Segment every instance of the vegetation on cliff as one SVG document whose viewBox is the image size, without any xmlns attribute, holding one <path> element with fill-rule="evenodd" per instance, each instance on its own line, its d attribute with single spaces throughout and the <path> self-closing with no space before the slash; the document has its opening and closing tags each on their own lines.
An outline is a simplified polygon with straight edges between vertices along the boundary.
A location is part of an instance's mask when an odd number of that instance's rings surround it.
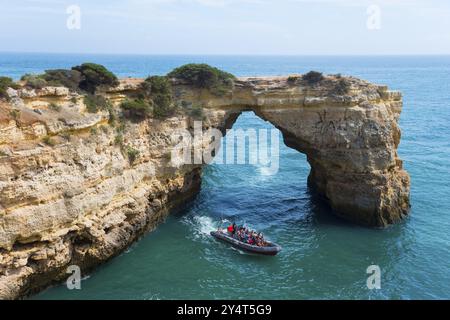
<svg viewBox="0 0 450 320">
<path fill-rule="evenodd" d="M 173 97 L 172 79 L 177 79 L 198 88 L 205 89 L 216 95 L 221 95 L 232 89 L 234 77 L 233 75 L 205 64 L 188 64 L 172 70 L 167 76 L 149 76 L 140 86 L 141 92 L 137 99 L 129 99 L 121 103 L 121 108 L 124 112 L 125 117 L 137 119 L 143 119 L 151 116 L 162 119 L 174 115 L 179 109 L 195 119 L 203 119 L 203 110 L 201 106 L 183 105 L 180 107 L 174 102 Z"/>
<path fill-rule="evenodd" d="M 86 107 L 87 111 L 91 113 L 95 113 L 99 111 L 100 110 L 108 110 L 112 109 L 112 107 L 109 101 L 104 97 L 100 95 L 87 94 L 84 98 L 83 101 Z"/>
<path fill-rule="evenodd" d="M 7 77 L 0 77 L 0 100 L 1 98 L 5 98 L 7 99 L 8 97 L 6 93 L 6 92 L 9 87 L 14 88 L 18 87 L 17 86 L 11 78 Z"/>
<path fill-rule="evenodd" d="M 24 75 L 21 79 L 27 87 L 35 89 L 41 89 L 46 86 L 63 86 L 68 88 L 73 91 L 85 91 L 91 94 L 94 94 L 98 87 L 102 86 L 106 87 L 115 86 L 119 84 L 117 77 L 110 71 L 101 65 L 92 63 L 85 63 L 79 66 L 76 66 L 71 69 L 61 69 L 47 70 L 42 74 L 35 75 L 29 74 Z"/>
<path fill-rule="evenodd" d="M 172 115 L 176 109 L 173 103 L 172 96 L 172 87 L 170 81 L 167 77 L 163 76 L 150 76 L 143 82 L 142 87 L 144 91 L 145 96 L 150 99 L 153 107 L 153 115 L 158 118 L 166 117 Z"/>
<path fill-rule="evenodd" d="M 82 76 L 80 72 L 74 70 L 58 69 L 54 70 L 47 70 L 42 74 L 37 75 L 29 74 L 22 76 L 21 81 L 24 81 L 26 86 L 33 89 L 41 89 L 46 86 L 63 86 L 68 88 L 73 91 L 79 90 L 79 84 L 82 80 Z"/>
<path fill-rule="evenodd" d="M 343 95 L 348 94 L 351 87 L 351 83 L 348 79 L 343 77 L 339 74 L 334 75 L 326 78 L 321 72 L 311 71 L 301 76 L 292 75 L 287 78 L 288 84 L 295 85 L 299 84 L 299 81 L 302 80 L 309 85 L 314 85 L 320 83 L 325 87 L 329 87 L 329 93 L 333 95 Z"/>
<path fill-rule="evenodd" d="M 208 65 L 206 64 L 186 64 L 171 71 L 168 75 L 168 77 L 182 80 L 196 87 L 210 90 L 213 94 L 222 95 L 232 89 L 233 83 L 235 76 L 229 73 Z"/>
<path fill-rule="evenodd" d="M 203 109 L 201 105 L 193 105 L 189 110 L 189 115 L 195 119 L 198 120 L 203 120 L 204 116 L 204 114 Z"/>
<path fill-rule="evenodd" d="M 49 84 L 57 86 L 63 86 L 68 88 L 73 91 L 76 91 L 79 87 L 80 82 L 81 82 L 83 77 L 81 72 L 74 70 L 58 69 L 53 70 L 46 70 L 43 77 Z"/>
<path fill-rule="evenodd" d="M 128 100 L 123 101 L 120 106 L 123 111 L 124 111 L 124 115 L 129 118 L 138 119 L 143 119 L 149 117 L 152 113 L 152 106 L 146 100 L 142 99 L 136 99 L 132 100 L 128 99 Z"/>
<path fill-rule="evenodd" d="M 333 87 L 332 93 L 339 95 L 343 95 L 348 93 L 350 89 L 351 85 L 350 84 L 346 79 L 342 78 L 340 78 L 336 83 L 334 89 Z"/>
<path fill-rule="evenodd" d="M 302 79 L 306 81 L 307 83 L 311 85 L 321 82 L 324 78 L 322 73 L 320 72 L 314 71 L 310 71 L 302 76 Z"/>
<path fill-rule="evenodd" d="M 25 82 L 25 86 L 32 89 L 41 89 L 46 86 L 50 86 L 52 84 L 50 84 L 44 79 L 44 75 L 42 74 L 40 75 L 26 74 L 22 76 L 20 80 L 24 82 Z"/>
<path fill-rule="evenodd" d="M 134 162 L 136 161 L 140 154 L 139 150 L 136 149 L 130 146 L 126 146 L 126 150 L 125 150 L 130 164 L 133 165 Z"/>
<path fill-rule="evenodd" d="M 224 95 L 232 89 L 235 77 L 231 74 L 206 64 L 187 64 L 173 70 L 165 76 L 150 76 L 142 83 L 137 96 L 131 96 L 120 104 L 124 118 L 144 119 L 152 116 L 161 119 L 174 115 L 179 109 L 195 118 L 203 118 L 203 111 L 201 107 L 180 108 L 173 100 L 173 91 L 171 78 L 181 80 L 195 87 L 208 90 L 215 95 Z M 26 74 L 21 79 L 29 89 L 41 89 L 47 86 L 62 86 L 84 95 L 83 100 L 88 112 L 93 113 L 103 110 L 108 110 L 110 114 L 110 124 L 114 124 L 117 115 L 112 105 L 104 95 L 96 94 L 98 88 L 105 88 L 119 85 L 118 79 L 113 73 L 103 66 L 95 63 L 85 63 L 68 69 L 61 69 L 47 70 L 42 74 Z M 0 95 L 5 96 L 6 85 L 0 84 L 5 88 L 0 88 Z M 52 105 L 51 110 L 57 111 L 61 108 Z M 72 97 L 72 103 L 76 103 L 77 99 Z M 11 82 L 3 81 L 11 86 Z"/>
<path fill-rule="evenodd" d="M 82 74 L 82 79 L 79 84 L 80 89 L 88 92 L 93 94 L 99 86 L 107 86 L 105 87 L 115 86 L 119 84 L 117 77 L 113 73 L 103 66 L 98 64 L 92 63 L 85 63 L 81 65 L 73 67 L 72 70 L 78 71 Z"/>
<path fill-rule="evenodd" d="M 289 76 L 287 79 L 288 83 L 291 83 L 292 84 L 297 82 L 300 78 L 299 76 Z"/>
<path fill-rule="evenodd" d="M 128 118 L 132 118 L 136 120 L 148 118 L 152 116 L 156 118 L 163 118 L 172 115 L 176 109 L 175 105 L 173 104 L 172 93 L 172 87 L 169 79 L 164 76 L 149 76 L 140 86 L 141 92 L 137 99 L 128 99 L 121 103 L 120 107 L 124 112 L 124 116 Z"/>
</svg>

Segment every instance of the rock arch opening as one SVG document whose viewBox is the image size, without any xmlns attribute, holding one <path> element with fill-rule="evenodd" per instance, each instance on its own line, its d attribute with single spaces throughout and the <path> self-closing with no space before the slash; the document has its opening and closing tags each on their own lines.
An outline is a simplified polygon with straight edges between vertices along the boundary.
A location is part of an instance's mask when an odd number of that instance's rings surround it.
<svg viewBox="0 0 450 320">
<path fill-rule="evenodd" d="M 308 179 L 308 184 L 329 203 L 335 214 L 350 221 L 367 226 L 383 227 L 401 220 L 409 211 L 409 176 L 403 168 L 397 153 L 397 149 L 400 139 L 398 120 L 402 105 L 401 96 L 398 92 L 388 91 L 386 87 L 374 85 L 360 80 L 355 81 L 352 92 L 345 96 L 334 95 L 327 86 L 305 87 L 290 84 L 285 78 L 241 79 L 231 96 L 218 99 L 210 97 L 205 110 L 209 111 L 209 119 L 213 119 L 212 126 L 224 132 L 232 127 L 242 112 L 253 111 L 255 115 L 276 127 L 282 134 L 284 143 L 289 147 L 305 154 L 311 169 Z"/>
<path fill-rule="evenodd" d="M 202 181 L 202 189 L 199 202 L 210 215 L 218 219 L 232 217 L 238 221 L 251 223 L 255 227 L 262 229 L 270 226 L 272 221 L 279 221 L 297 219 L 306 219 L 311 211 L 298 208 L 311 207 L 311 198 L 307 180 L 310 168 L 305 155 L 289 147 L 284 144 L 281 132 L 268 122 L 261 119 L 253 111 L 242 111 L 233 122 L 230 128 L 233 132 L 228 132 L 221 141 L 221 152 L 218 156 L 223 157 L 223 161 L 218 163 L 214 161 L 204 167 Z M 257 158 L 259 152 L 266 153 L 268 150 L 259 150 L 262 145 L 252 143 L 249 138 L 251 129 L 259 140 L 259 131 L 266 131 L 267 144 L 269 149 L 276 145 L 276 160 L 272 158 L 271 149 L 268 157 L 277 164 L 259 163 L 250 163 L 251 154 Z M 246 134 L 245 147 L 245 162 L 237 163 L 238 141 L 235 130 L 241 130 Z M 230 139 L 235 139 L 232 144 L 235 149 L 232 162 L 228 162 L 226 152 Z M 273 143 L 271 131 L 276 132 L 277 142 Z M 194 202 L 198 205 L 197 198 Z"/>
</svg>

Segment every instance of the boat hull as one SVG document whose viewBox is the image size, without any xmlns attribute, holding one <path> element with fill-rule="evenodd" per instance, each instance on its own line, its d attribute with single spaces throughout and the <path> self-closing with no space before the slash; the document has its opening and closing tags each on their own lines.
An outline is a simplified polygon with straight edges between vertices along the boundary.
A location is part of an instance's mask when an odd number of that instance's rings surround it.
<svg viewBox="0 0 450 320">
<path fill-rule="evenodd" d="M 238 240 L 233 238 L 222 232 L 218 231 L 213 231 L 209 234 L 215 238 L 226 242 L 230 244 L 234 247 L 242 250 L 248 252 L 256 254 L 264 255 L 273 256 L 277 254 L 281 251 L 281 247 L 275 243 L 267 242 L 269 246 L 260 247 L 244 243 Z"/>
</svg>

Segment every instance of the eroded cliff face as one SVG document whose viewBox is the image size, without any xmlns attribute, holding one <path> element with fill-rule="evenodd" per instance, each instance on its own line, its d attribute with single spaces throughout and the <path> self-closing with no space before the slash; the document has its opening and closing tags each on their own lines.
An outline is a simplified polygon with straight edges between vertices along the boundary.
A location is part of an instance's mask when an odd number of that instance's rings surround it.
<svg viewBox="0 0 450 320">
<path fill-rule="evenodd" d="M 328 200 L 335 213 L 346 219 L 363 225 L 382 227 L 401 220 L 409 210 L 409 176 L 402 167 L 402 162 L 399 158 L 397 152 L 401 134 L 398 122 L 402 106 L 401 93 L 388 91 L 386 86 L 376 86 L 351 78 L 352 88 L 347 96 L 333 94 L 333 80 L 314 90 L 296 87 L 290 97 L 282 97 L 287 93 L 282 88 L 265 91 L 264 85 L 258 88 L 261 92 L 255 111 L 261 118 L 269 121 L 282 131 L 287 145 L 306 154 L 311 168 L 309 183 Z"/>
<path fill-rule="evenodd" d="M 109 112 L 88 113 L 80 95 L 65 88 L 47 88 L 38 91 L 22 89 L 10 92 L 11 101 L 0 105 L 0 298 L 15 298 L 31 293 L 66 277 L 67 266 L 76 264 L 84 272 L 119 253 L 140 236 L 155 227 L 171 211 L 194 196 L 200 188 L 201 165 L 173 165 L 169 158 L 174 144 L 170 135 L 177 129 L 192 129 L 194 119 L 183 112 L 165 120 L 149 119 L 139 122 L 127 121 L 120 129 L 122 143 L 117 143 L 119 128 L 108 123 Z M 237 79 L 232 91 L 220 97 L 181 83 L 174 83 L 174 98 L 178 104 L 200 104 L 204 111 L 203 128 L 229 129 L 242 111 L 251 110 L 280 129 L 287 145 L 305 153 L 312 168 L 309 181 L 328 201 L 337 214 L 351 221 L 370 226 L 385 226 L 401 219 L 409 209 L 409 177 L 396 153 L 400 138 L 398 120 L 402 105 L 400 94 L 358 79 L 348 78 L 351 88 L 346 94 L 335 94 L 336 77 L 330 77 L 315 86 L 283 77 Z M 141 79 L 126 79 L 116 88 L 104 93 L 117 107 L 125 99 L 136 94 Z M 124 151 L 124 145 L 140 153 L 132 162 Z"/>
</svg>

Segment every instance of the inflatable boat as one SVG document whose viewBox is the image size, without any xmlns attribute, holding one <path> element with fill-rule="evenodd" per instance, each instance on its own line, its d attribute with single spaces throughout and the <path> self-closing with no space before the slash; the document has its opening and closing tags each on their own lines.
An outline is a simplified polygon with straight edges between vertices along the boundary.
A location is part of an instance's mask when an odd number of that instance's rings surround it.
<svg viewBox="0 0 450 320">
<path fill-rule="evenodd" d="M 273 256 L 277 254 L 281 251 L 281 247 L 274 243 L 266 241 L 266 246 L 262 247 L 245 243 L 238 240 L 230 236 L 226 232 L 220 231 L 212 231 L 210 234 L 217 239 L 230 243 L 234 247 L 240 249 L 247 252 L 264 255 L 268 255 Z"/>
</svg>

